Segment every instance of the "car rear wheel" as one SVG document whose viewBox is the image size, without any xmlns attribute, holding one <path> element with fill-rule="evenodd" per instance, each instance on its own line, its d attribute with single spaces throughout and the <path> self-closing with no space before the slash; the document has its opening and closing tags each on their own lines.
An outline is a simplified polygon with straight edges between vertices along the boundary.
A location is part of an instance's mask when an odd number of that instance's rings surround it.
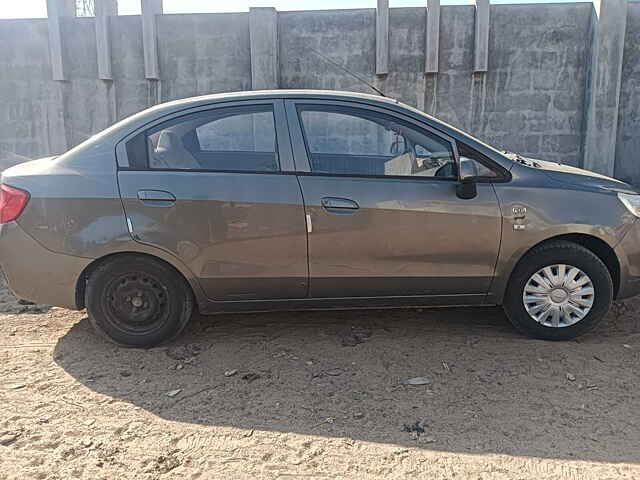
<svg viewBox="0 0 640 480">
<path fill-rule="evenodd" d="M 130 347 L 149 347 L 174 338 L 184 329 L 190 319 L 193 309 L 193 299 L 191 290 L 183 277 L 166 264 L 153 258 L 131 255 L 117 257 L 98 266 L 88 277 L 86 292 L 86 304 L 89 318 L 96 331 L 114 343 Z"/>
<path fill-rule="evenodd" d="M 508 317 L 514 326 L 525 334 L 537 338 L 553 340 L 566 340 L 574 338 L 594 328 L 605 316 L 612 302 L 613 296 L 613 283 L 609 271 L 604 263 L 591 251 L 577 244 L 564 241 L 558 241 L 541 245 L 528 252 L 518 264 L 510 279 L 504 302 L 504 308 Z"/>
</svg>

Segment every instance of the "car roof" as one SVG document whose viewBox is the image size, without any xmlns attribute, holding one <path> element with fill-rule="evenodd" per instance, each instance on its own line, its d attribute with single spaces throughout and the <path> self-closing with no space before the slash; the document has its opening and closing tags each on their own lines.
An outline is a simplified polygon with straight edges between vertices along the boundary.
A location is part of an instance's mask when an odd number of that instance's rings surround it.
<svg viewBox="0 0 640 480">
<path fill-rule="evenodd" d="M 171 110 L 175 108 L 182 108 L 217 102 L 236 101 L 256 99 L 295 98 L 331 99 L 340 100 L 358 100 L 370 103 L 378 103 L 396 105 L 400 105 L 400 102 L 392 98 L 377 95 L 346 91 L 321 90 L 303 89 L 276 89 L 272 90 L 241 91 L 211 94 L 171 101 L 157 105 L 154 109 L 166 109 Z"/>
</svg>

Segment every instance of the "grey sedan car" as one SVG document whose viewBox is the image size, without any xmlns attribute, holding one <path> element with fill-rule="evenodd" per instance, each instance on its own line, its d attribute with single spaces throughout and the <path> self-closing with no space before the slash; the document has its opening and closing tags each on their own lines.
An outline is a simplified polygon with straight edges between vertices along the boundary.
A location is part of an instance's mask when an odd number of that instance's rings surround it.
<svg viewBox="0 0 640 480">
<path fill-rule="evenodd" d="M 96 330 L 115 343 L 128 346 L 149 346 L 171 339 L 182 331 L 196 308 L 203 314 L 222 312 L 333 308 L 468 305 L 502 305 L 513 325 L 526 334 L 545 339 L 570 339 L 596 326 L 614 301 L 640 292 L 640 195 L 624 182 L 576 168 L 499 151 L 458 130 L 395 100 L 369 95 L 309 90 L 252 92 L 205 96 L 158 105 L 125 119 L 59 157 L 30 161 L 2 173 L 0 212 L 0 261 L 13 291 L 22 299 L 74 309 L 86 308 Z"/>
</svg>

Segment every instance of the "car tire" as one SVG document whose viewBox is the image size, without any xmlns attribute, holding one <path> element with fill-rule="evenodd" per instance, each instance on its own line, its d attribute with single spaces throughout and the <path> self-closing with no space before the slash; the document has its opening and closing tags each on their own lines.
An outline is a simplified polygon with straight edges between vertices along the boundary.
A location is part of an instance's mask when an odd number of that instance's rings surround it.
<svg viewBox="0 0 640 480">
<path fill-rule="evenodd" d="M 191 318 L 194 303 L 192 291 L 184 278 L 169 265 L 151 257 L 132 255 L 122 255 L 103 263 L 90 273 L 87 282 L 85 302 L 90 322 L 98 333 L 112 342 L 125 347 L 150 347 L 172 339 L 181 333 Z"/>
<path fill-rule="evenodd" d="M 581 245 L 565 241 L 553 241 L 533 248 L 519 262 L 511 275 L 503 303 L 504 309 L 510 321 L 518 330 L 531 337 L 549 340 L 569 340 L 588 332 L 601 322 L 610 308 L 613 298 L 613 283 L 609 270 L 599 257 Z M 589 295 L 589 288 L 594 292 Z"/>
</svg>

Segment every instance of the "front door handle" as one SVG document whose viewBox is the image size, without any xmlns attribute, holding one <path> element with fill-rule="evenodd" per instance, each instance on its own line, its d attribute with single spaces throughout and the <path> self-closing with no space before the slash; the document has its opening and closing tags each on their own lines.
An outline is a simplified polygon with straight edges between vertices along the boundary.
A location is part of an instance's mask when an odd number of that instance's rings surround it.
<svg viewBox="0 0 640 480">
<path fill-rule="evenodd" d="M 144 203 L 152 205 L 158 205 L 169 206 L 174 204 L 177 198 L 171 193 L 166 191 L 160 190 L 138 190 L 137 195 L 138 199 Z"/>
<path fill-rule="evenodd" d="M 354 201 L 349 199 L 333 197 L 325 197 L 321 199 L 322 207 L 326 210 L 330 212 L 337 213 L 351 213 L 358 209 L 359 209 L 359 205 Z"/>
</svg>

